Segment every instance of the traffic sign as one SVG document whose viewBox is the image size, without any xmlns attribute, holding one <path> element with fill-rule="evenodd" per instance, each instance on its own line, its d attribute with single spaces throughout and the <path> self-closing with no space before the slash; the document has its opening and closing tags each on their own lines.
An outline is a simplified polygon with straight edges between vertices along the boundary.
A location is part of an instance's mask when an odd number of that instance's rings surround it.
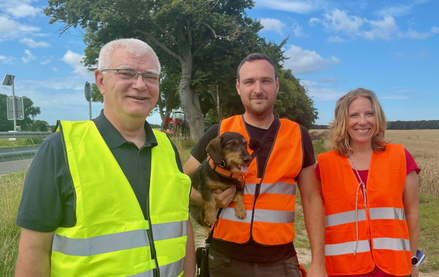
<svg viewBox="0 0 439 277">
<path fill-rule="evenodd" d="M 23 98 L 21 97 L 15 96 L 15 119 L 18 120 L 23 120 L 24 118 L 24 111 Z M 14 120 L 13 98 L 12 96 L 8 96 L 7 99 L 7 119 L 10 120 Z"/>
</svg>

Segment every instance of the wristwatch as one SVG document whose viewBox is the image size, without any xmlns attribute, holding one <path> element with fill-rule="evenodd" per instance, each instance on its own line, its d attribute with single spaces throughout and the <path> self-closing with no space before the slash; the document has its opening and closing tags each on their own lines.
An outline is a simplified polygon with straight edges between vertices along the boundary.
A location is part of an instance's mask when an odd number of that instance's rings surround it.
<svg viewBox="0 0 439 277">
<path fill-rule="evenodd" d="M 417 256 L 412 256 L 411 259 L 411 264 L 412 266 L 416 266 L 419 260 Z"/>
</svg>

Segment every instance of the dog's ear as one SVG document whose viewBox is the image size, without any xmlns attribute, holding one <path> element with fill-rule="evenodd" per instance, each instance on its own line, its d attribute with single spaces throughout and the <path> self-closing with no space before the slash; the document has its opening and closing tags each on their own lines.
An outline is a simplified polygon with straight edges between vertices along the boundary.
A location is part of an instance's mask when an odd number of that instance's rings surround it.
<svg viewBox="0 0 439 277">
<path fill-rule="evenodd" d="M 221 137 L 219 136 L 214 139 L 210 141 L 206 148 L 207 153 L 208 153 L 215 164 L 217 165 L 221 164 L 224 159 L 223 153 L 222 152 L 221 141 Z"/>
</svg>

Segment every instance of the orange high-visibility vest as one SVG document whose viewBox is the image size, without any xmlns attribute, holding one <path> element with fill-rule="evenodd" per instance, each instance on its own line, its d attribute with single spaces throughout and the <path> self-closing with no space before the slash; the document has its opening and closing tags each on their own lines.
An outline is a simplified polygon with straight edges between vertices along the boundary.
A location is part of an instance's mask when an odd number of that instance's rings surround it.
<svg viewBox="0 0 439 277">
<path fill-rule="evenodd" d="M 376 266 L 386 273 L 398 276 L 408 275 L 411 271 L 411 256 L 409 235 L 403 203 L 403 193 L 406 177 L 406 165 L 405 152 L 402 145 L 393 145 L 389 144 L 384 152 L 374 152 L 370 163 L 366 189 L 367 203 L 365 208 L 362 188 L 358 193 L 358 211 L 356 220 L 356 195 L 358 182 L 348 159 L 332 151 L 319 155 L 318 160 L 321 176 L 322 189 L 325 205 L 326 221 L 325 244 L 326 266 L 329 275 L 365 274 L 372 271 Z M 358 218 L 358 246 L 356 223 Z M 356 256 L 354 253 L 357 246 Z"/>
<path fill-rule="evenodd" d="M 249 167 L 249 172 L 245 174 L 244 198 L 247 214 L 245 219 L 236 218 L 234 209 L 235 205 L 234 201 L 227 207 L 223 209 L 215 226 L 213 236 L 214 238 L 236 243 L 245 243 L 252 237 L 258 243 L 266 245 L 279 245 L 293 242 L 295 235 L 294 225 L 295 213 L 296 187 L 294 178 L 299 174 L 302 168 L 303 158 L 301 132 L 298 124 L 286 119 L 280 119 L 281 123 L 267 161 L 265 171 L 258 179 L 257 158 L 252 161 Z M 249 136 L 246 130 L 242 116 L 235 116 L 221 121 L 220 134 L 229 131 L 240 132 L 249 142 Z"/>
</svg>

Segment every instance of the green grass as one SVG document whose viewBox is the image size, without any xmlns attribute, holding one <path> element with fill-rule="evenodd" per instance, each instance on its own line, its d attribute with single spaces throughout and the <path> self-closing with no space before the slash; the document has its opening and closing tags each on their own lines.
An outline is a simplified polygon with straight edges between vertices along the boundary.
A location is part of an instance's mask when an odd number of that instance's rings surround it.
<svg viewBox="0 0 439 277">
<path fill-rule="evenodd" d="M 15 225 L 16 215 L 20 201 L 23 182 L 24 182 L 25 172 L 23 171 L 0 177 L 0 223 L 0 276 L 13 276 L 18 252 L 18 244 L 20 231 L 19 227 Z"/>
<path fill-rule="evenodd" d="M 0 139 L 0 148 L 8 148 L 17 147 L 32 146 L 36 146 L 40 144 L 43 140 L 43 138 L 18 138 L 14 141 L 10 141 L 9 139 Z"/>
<path fill-rule="evenodd" d="M 430 196 L 424 195 L 420 195 L 420 204 L 419 208 L 420 218 L 420 230 L 421 230 L 419 239 L 418 248 L 424 252 L 426 256 L 426 258 L 420 268 L 421 271 L 426 272 L 435 271 L 439 270 L 439 231 L 438 233 L 439 225 L 439 199 Z"/>
</svg>

